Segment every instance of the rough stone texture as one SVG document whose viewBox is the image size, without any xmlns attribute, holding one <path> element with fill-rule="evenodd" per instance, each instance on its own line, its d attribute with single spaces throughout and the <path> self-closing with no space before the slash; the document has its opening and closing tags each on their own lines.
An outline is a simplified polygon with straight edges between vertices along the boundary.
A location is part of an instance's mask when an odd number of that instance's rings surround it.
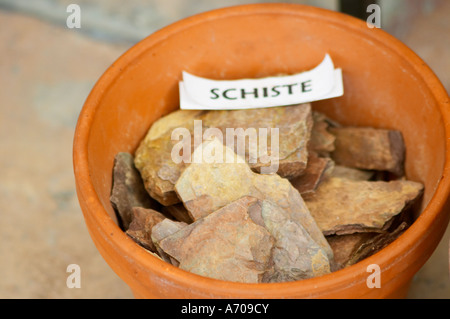
<svg viewBox="0 0 450 319">
<path fill-rule="evenodd" d="M 367 181 L 371 179 L 374 175 L 375 173 L 373 171 L 369 171 L 357 169 L 340 165 L 335 165 L 331 173 L 330 174 L 331 176 L 340 178 L 344 178 L 357 181 Z"/>
<path fill-rule="evenodd" d="M 183 222 L 179 222 L 168 219 L 164 219 L 164 220 L 155 225 L 152 229 L 151 239 L 155 247 L 158 254 L 161 258 L 163 260 L 176 266 L 180 263 L 167 254 L 165 252 L 160 246 L 160 242 L 165 238 L 170 236 L 175 233 L 187 226 L 187 224 Z"/>
<path fill-rule="evenodd" d="M 269 159 L 278 161 L 278 166 L 275 172 L 282 177 L 290 178 L 298 176 L 303 172 L 306 167 L 308 156 L 308 142 L 310 138 L 313 124 L 312 113 L 310 104 L 303 104 L 281 107 L 257 109 L 226 111 L 214 111 L 206 113 L 202 118 L 206 126 L 219 128 L 225 137 L 227 127 L 236 129 L 241 128 L 244 132 L 241 136 L 246 136 L 244 131 L 254 129 L 256 135 L 262 129 L 267 129 L 268 134 L 267 139 L 267 151 L 263 148 L 259 148 L 259 141 L 250 139 L 245 142 L 245 155 L 239 152 L 237 142 L 234 145 L 234 151 L 243 157 L 253 170 L 260 172 L 262 168 L 270 165 L 270 163 L 263 163 Z M 271 128 L 278 128 L 279 132 L 279 143 L 278 156 L 273 152 L 271 132 Z M 253 149 L 257 151 L 252 154 Z"/>
<path fill-rule="evenodd" d="M 362 243 L 351 255 L 348 261 L 344 265 L 344 267 L 352 265 L 364 259 L 369 257 L 385 247 L 391 243 L 396 239 L 407 229 L 408 225 L 406 223 L 402 223 L 391 232 L 378 234 L 370 239 Z"/>
<path fill-rule="evenodd" d="M 334 263 L 335 271 L 346 267 L 349 261 L 353 255 L 363 243 L 376 236 L 376 233 L 356 233 L 352 234 L 344 235 L 339 235 L 327 236 L 327 240 L 329 243 L 333 251 L 335 265 Z"/>
<path fill-rule="evenodd" d="M 180 201 L 174 190 L 174 185 L 182 172 L 188 164 L 183 161 L 179 163 L 175 163 L 172 158 L 172 148 L 179 142 L 176 140 L 172 140 L 172 130 L 179 127 L 187 129 L 193 133 L 194 120 L 202 112 L 193 111 L 179 110 L 168 115 L 160 119 L 153 124 L 149 130 L 146 136 L 139 146 L 135 153 L 135 165 L 141 175 L 148 193 L 156 200 L 160 203 L 166 206 L 173 205 Z M 190 143 L 191 150 L 192 152 L 195 143 Z"/>
<path fill-rule="evenodd" d="M 134 159 L 132 155 L 125 152 L 121 152 L 116 155 L 114 160 L 113 177 L 113 183 L 110 200 L 117 213 L 123 227 L 126 231 L 133 219 L 132 207 L 155 208 L 157 206 L 155 202 L 146 191 L 140 174 L 134 165 Z"/>
<path fill-rule="evenodd" d="M 203 150 L 210 148 L 223 151 L 224 160 L 220 163 L 193 162 L 183 173 L 175 186 L 176 192 L 195 221 L 244 196 L 251 196 L 263 200 L 268 200 L 278 205 L 285 210 L 292 220 L 302 225 L 313 239 L 317 243 L 323 248 L 326 256 L 332 257 L 331 249 L 316 224 L 298 191 L 293 187 L 287 179 L 282 178 L 276 174 L 270 175 L 263 175 L 252 172 L 249 166 L 229 148 L 216 139 L 202 143 Z M 192 156 L 196 157 L 200 156 L 201 149 L 197 149 Z"/>
<path fill-rule="evenodd" d="M 292 179 L 290 181 L 294 188 L 296 188 L 299 192 L 302 195 L 314 192 L 323 180 L 328 176 L 329 176 L 334 169 L 334 162 L 330 158 L 318 157 L 314 155 L 310 155 L 308 161 L 308 165 L 303 175 Z"/>
<path fill-rule="evenodd" d="M 340 234 L 350 234 L 356 232 L 362 232 L 366 231 L 373 232 L 385 230 L 388 223 L 393 217 L 402 212 L 404 208 L 420 197 L 423 190 L 423 184 L 410 181 L 371 182 L 365 181 L 355 181 L 333 177 L 330 177 L 320 185 L 314 193 L 305 197 L 306 204 L 319 227 L 325 235 Z"/>
<path fill-rule="evenodd" d="M 254 222 L 250 216 L 249 211 L 258 199 L 249 197 L 244 197 L 195 222 L 160 241 L 159 245 L 163 251 L 178 261 L 180 268 L 202 276 L 235 282 L 256 283 L 260 282 L 263 274 L 271 268 L 271 253 L 274 243 L 274 239 L 266 229 Z"/>
<path fill-rule="evenodd" d="M 389 171 L 401 177 L 404 173 L 404 169 L 403 165 L 405 157 L 405 146 L 401 132 L 397 131 L 380 129 L 355 127 L 330 128 L 330 132 L 336 136 L 335 145 L 335 150 L 331 153 L 331 157 L 337 164 L 361 169 L 385 171 Z"/>
<path fill-rule="evenodd" d="M 171 134 L 174 129 L 188 125 L 188 128 L 191 128 L 193 121 L 200 118 L 201 114 L 205 114 L 205 111 L 189 110 L 177 110 L 160 118 L 153 123 L 144 139 L 144 143 L 151 141 L 156 140 L 168 134 Z"/>
<path fill-rule="evenodd" d="M 274 266 L 272 271 L 267 271 L 264 275 L 263 282 L 282 282 L 300 280 L 324 275 L 330 272 L 330 262 L 324 251 L 324 249 L 315 242 L 301 224 L 292 219 L 288 213 L 272 202 L 268 201 L 259 201 L 255 206 L 256 214 L 260 214 L 266 228 L 275 239 L 275 244 L 272 253 L 273 262 Z"/>
<path fill-rule="evenodd" d="M 401 235 L 412 223 L 405 220 L 404 216 L 397 216 L 391 226 L 385 231 L 381 233 L 373 233 L 369 232 L 363 233 L 356 233 L 345 235 L 338 235 L 326 236 L 327 240 L 332 248 L 334 255 L 333 271 L 335 271 L 352 265 L 376 253 L 391 243 Z"/>
<path fill-rule="evenodd" d="M 184 222 L 188 224 L 192 223 L 193 221 L 189 214 L 187 210 L 182 203 L 177 204 L 168 206 L 163 206 L 161 207 L 161 211 L 165 214 L 171 216 L 178 221 Z"/>
<path fill-rule="evenodd" d="M 183 222 L 174 221 L 169 219 L 164 219 L 164 220 L 157 224 L 155 226 L 152 230 L 152 235 L 151 233 L 152 240 L 156 243 L 178 231 L 184 227 L 188 225 L 187 224 Z"/>
<path fill-rule="evenodd" d="M 332 134 L 328 130 L 330 126 L 328 118 L 323 114 L 317 111 L 313 111 L 313 125 L 311 133 L 311 136 L 308 147 L 310 151 L 320 156 L 324 157 L 328 157 L 330 153 L 335 150 L 335 145 L 334 145 L 336 137 Z"/>
<path fill-rule="evenodd" d="M 133 217 L 129 227 L 126 232 L 132 239 L 145 248 L 153 252 L 156 252 L 156 247 L 155 247 L 151 237 L 152 232 L 152 228 L 157 224 L 163 221 L 166 217 L 162 214 L 152 209 L 148 209 L 140 207 L 134 207 L 132 210 Z"/>
</svg>

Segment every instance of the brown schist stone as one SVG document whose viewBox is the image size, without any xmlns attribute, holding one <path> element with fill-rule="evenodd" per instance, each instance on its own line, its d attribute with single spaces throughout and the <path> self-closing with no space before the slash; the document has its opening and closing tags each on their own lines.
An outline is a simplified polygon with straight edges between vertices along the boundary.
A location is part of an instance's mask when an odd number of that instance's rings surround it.
<svg viewBox="0 0 450 319">
<path fill-rule="evenodd" d="M 187 226 L 160 241 L 158 245 L 167 254 L 178 261 L 180 268 L 202 276 L 223 280 L 247 283 L 259 283 L 265 272 L 272 267 L 271 260 L 271 253 L 274 243 L 274 239 L 266 229 L 253 221 L 249 213 L 250 207 L 257 202 L 256 198 L 244 197 Z"/>
<path fill-rule="evenodd" d="M 155 247 L 157 252 L 161 259 L 173 265 L 178 266 L 178 261 L 174 259 L 170 256 L 165 253 L 163 249 L 160 249 L 159 242 L 165 238 L 170 236 L 175 233 L 187 226 L 187 224 L 183 222 L 174 221 L 166 218 L 157 224 L 152 228 L 151 239 Z"/>
<path fill-rule="evenodd" d="M 148 194 L 145 189 L 141 176 L 133 164 L 134 158 L 130 153 L 122 152 L 116 155 L 114 160 L 113 177 L 113 184 L 110 199 L 112 205 L 117 213 L 123 228 L 127 230 L 133 218 L 132 208 L 135 207 L 154 208 L 158 206 L 153 199 Z"/>
<path fill-rule="evenodd" d="M 134 207 L 132 210 L 133 215 L 133 219 L 129 226 L 128 231 L 127 229 L 126 234 L 143 247 L 153 252 L 157 251 L 155 247 L 151 238 L 152 230 L 154 226 L 165 219 L 167 218 L 162 214 L 152 209 L 148 209 L 140 207 Z"/>
<path fill-rule="evenodd" d="M 344 178 L 357 181 L 368 181 L 374 177 L 375 173 L 374 171 L 370 171 L 353 168 L 340 165 L 335 165 L 333 169 L 329 175 L 333 177 Z"/>
<path fill-rule="evenodd" d="M 325 177 L 329 175 L 333 171 L 334 163 L 330 158 L 326 157 L 319 157 L 313 154 L 310 154 L 307 167 L 304 173 L 300 176 L 290 180 L 291 184 L 298 190 L 301 195 L 314 192 Z"/>
<path fill-rule="evenodd" d="M 419 198 L 423 191 L 423 185 L 419 183 L 411 181 L 393 181 L 387 182 L 379 181 L 375 182 L 365 181 L 355 181 L 334 177 L 330 177 L 322 183 L 314 193 L 305 197 L 306 204 L 319 227 L 325 235 L 340 234 L 348 234 L 358 232 L 379 232 L 384 231 L 389 224 L 390 220 Z"/>
<path fill-rule="evenodd" d="M 355 234 L 341 235 L 334 235 L 326 237 L 333 251 L 334 255 L 334 271 L 341 269 L 347 266 L 350 260 L 359 247 L 369 240 L 377 235 L 377 233 L 353 233 Z"/>
<path fill-rule="evenodd" d="M 275 239 L 275 243 L 272 252 L 273 268 L 265 273 L 263 277 L 263 282 L 280 282 L 293 281 L 321 276 L 330 272 L 330 263 L 323 248 L 316 243 L 302 225 L 291 218 L 287 212 L 272 202 L 268 201 L 259 201 L 254 205 L 253 214 L 260 215 L 265 227 Z"/>
<path fill-rule="evenodd" d="M 310 152 L 313 152 L 322 157 L 328 157 L 330 153 L 335 150 L 335 145 L 334 145 L 336 137 L 329 132 L 330 123 L 328 118 L 323 114 L 314 110 L 312 113 L 313 121 L 313 126 L 311 131 L 311 135 L 308 147 Z"/>
<path fill-rule="evenodd" d="M 172 130 L 179 127 L 184 127 L 192 132 L 193 130 L 194 120 L 203 113 L 199 111 L 179 110 L 161 118 L 152 125 L 147 134 L 140 144 L 136 151 L 134 163 L 141 175 L 148 194 L 160 203 L 165 206 L 173 205 L 180 202 L 174 190 L 174 185 L 187 164 L 185 162 L 175 163 L 172 159 L 172 149 L 178 141 L 172 141 Z M 191 143 L 191 151 L 193 148 L 193 143 Z"/>
<path fill-rule="evenodd" d="M 353 265 L 362 260 L 371 256 L 387 246 L 395 240 L 401 235 L 405 232 L 408 227 L 407 223 L 403 222 L 396 228 L 391 232 L 377 234 L 368 240 L 364 242 L 353 252 L 348 260 L 345 264 L 345 267 Z"/>
<path fill-rule="evenodd" d="M 205 114 L 202 118 L 206 126 L 219 128 L 225 137 L 227 128 L 233 128 L 236 135 L 238 133 L 237 129 L 242 129 L 241 137 L 246 137 L 246 130 L 255 130 L 257 135 L 261 129 L 267 129 L 267 154 L 263 148 L 259 148 L 259 139 L 253 141 L 249 139 L 245 143 L 245 155 L 241 154 L 254 172 L 260 172 L 263 167 L 269 166 L 271 162 L 277 162 L 278 166 L 277 174 L 283 177 L 292 178 L 300 175 L 306 167 L 308 156 L 308 142 L 310 138 L 313 124 L 312 113 L 310 104 L 301 104 L 281 107 L 242 110 L 222 111 L 211 111 Z M 272 140 L 271 129 L 278 129 L 279 134 L 278 143 L 278 157 L 274 152 L 271 143 Z M 233 150 L 238 154 L 237 144 L 236 140 Z M 256 156 L 252 155 L 252 150 L 256 150 Z"/>
<path fill-rule="evenodd" d="M 404 233 L 409 226 L 407 222 L 403 222 L 392 228 L 392 230 L 380 233 L 357 233 L 346 235 L 337 235 L 327 236 L 327 239 L 334 252 L 334 267 L 333 271 L 348 267 L 362 260 L 371 256 L 387 246 Z"/>
<path fill-rule="evenodd" d="M 335 149 L 331 154 L 332 159 L 339 165 L 370 170 L 389 171 L 401 177 L 404 173 L 405 146 L 401 132 L 393 130 L 379 129 L 363 127 L 334 127 L 329 129 L 332 134 L 336 136 L 335 145 Z"/>
<path fill-rule="evenodd" d="M 193 222 L 192 218 L 190 217 L 189 213 L 182 203 L 178 203 L 178 204 L 167 206 L 163 206 L 161 207 L 161 211 L 166 214 L 173 217 L 175 220 L 189 224 Z"/>
</svg>

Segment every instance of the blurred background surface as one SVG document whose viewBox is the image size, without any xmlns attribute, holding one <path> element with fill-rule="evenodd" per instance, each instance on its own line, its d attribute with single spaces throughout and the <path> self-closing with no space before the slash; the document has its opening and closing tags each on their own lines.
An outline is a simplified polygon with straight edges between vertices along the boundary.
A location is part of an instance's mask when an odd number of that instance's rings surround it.
<svg viewBox="0 0 450 319">
<path fill-rule="evenodd" d="M 200 12 L 231 5 L 270 1 L 208 0 L 127 0 L 0 0 L 0 165 L 1 169 L 0 202 L 0 298 L 133 298 L 129 289 L 104 261 L 89 237 L 76 196 L 72 164 L 72 147 L 74 130 L 79 112 L 92 87 L 108 66 L 131 46 L 153 32 L 175 21 Z M 398 38 L 414 50 L 435 72 L 449 92 L 450 86 L 450 1 L 438 0 L 379 0 L 383 29 Z M 408 298 L 450 298 L 449 261 L 448 253 L 449 229 L 436 251 L 414 279 Z M 334 10 L 340 10 L 365 18 L 370 14 L 360 9 L 375 1 L 351 0 L 298 0 L 282 2 L 307 4 Z M 79 264 L 81 271 L 81 288 L 68 288 L 66 284 L 68 264 Z M 66 9 L 70 3 L 78 4 L 81 10 L 81 28 L 68 29 L 66 21 L 70 14 Z"/>
</svg>

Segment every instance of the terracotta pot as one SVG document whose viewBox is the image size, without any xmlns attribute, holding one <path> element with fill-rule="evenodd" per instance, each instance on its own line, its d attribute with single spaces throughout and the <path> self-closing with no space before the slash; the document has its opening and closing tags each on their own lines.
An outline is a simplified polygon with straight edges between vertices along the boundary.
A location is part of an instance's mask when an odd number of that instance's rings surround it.
<svg viewBox="0 0 450 319">
<path fill-rule="evenodd" d="M 99 80 L 88 97 L 79 117 L 74 140 L 74 167 L 78 196 L 87 226 L 98 249 L 110 266 L 131 288 L 136 297 L 177 298 L 282 298 L 372 298 L 405 297 L 412 278 L 430 256 L 441 239 L 449 220 L 450 162 L 450 110 L 449 97 L 440 82 L 425 63 L 413 52 L 397 40 L 381 30 L 368 28 L 365 22 L 339 13 L 306 6 L 282 4 L 258 4 L 233 7 L 208 12 L 179 21 L 151 35 L 133 47 L 116 61 Z M 216 79 L 256 78 L 282 73 L 294 73 L 310 69 L 320 63 L 326 53 L 330 54 L 336 66 L 343 69 L 345 92 L 343 97 L 314 103 L 314 107 L 346 125 L 374 126 L 401 130 L 404 135 L 407 149 L 406 162 L 407 178 L 424 183 L 425 189 L 421 214 L 412 226 L 399 238 L 380 252 L 350 267 L 322 277 L 295 282 L 271 284 L 244 284 L 214 280 L 186 272 L 157 259 L 136 244 L 117 226 L 114 212 L 109 201 L 112 178 L 113 157 L 120 151 L 134 152 L 139 142 L 156 119 L 178 108 L 178 83 L 184 70 L 200 76 Z M 381 288 L 368 288 L 366 281 L 370 273 L 367 267 L 372 264 L 380 265 L 381 272 Z"/>
</svg>

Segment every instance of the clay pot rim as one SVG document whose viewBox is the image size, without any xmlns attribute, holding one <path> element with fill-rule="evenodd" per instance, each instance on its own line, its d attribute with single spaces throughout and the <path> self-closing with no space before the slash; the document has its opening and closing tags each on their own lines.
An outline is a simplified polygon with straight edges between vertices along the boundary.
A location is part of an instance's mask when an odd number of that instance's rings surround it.
<svg viewBox="0 0 450 319">
<path fill-rule="evenodd" d="M 376 254 L 350 267 L 319 277 L 293 282 L 249 284 L 224 281 L 203 277 L 177 268 L 151 255 L 139 246 L 124 233 L 107 213 L 98 196 L 90 179 L 88 159 L 88 143 L 91 125 L 96 115 L 96 109 L 103 93 L 113 84 L 117 76 L 131 63 L 148 49 L 175 34 L 203 22 L 235 16 L 241 16 L 258 14 L 295 15 L 301 17 L 318 19 L 366 37 L 395 54 L 403 57 L 423 79 L 439 104 L 441 115 L 444 123 L 450 123 L 450 101 L 445 89 L 437 77 L 421 58 L 400 41 L 380 29 L 369 29 L 364 21 L 340 13 L 305 5 L 293 4 L 269 3 L 265 4 L 252 4 L 233 6 L 201 13 L 174 23 L 152 34 L 132 47 L 109 67 L 94 86 L 85 103 L 79 117 L 74 138 L 73 155 L 73 162 L 79 200 L 89 206 L 89 213 L 83 212 L 86 219 L 93 219 L 101 230 L 101 234 L 124 258 L 131 259 L 144 271 L 152 271 L 157 275 L 195 291 L 205 291 L 205 287 L 211 291 L 225 295 L 260 295 L 266 297 L 269 291 L 273 298 L 288 296 L 292 293 L 302 292 L 310 297 L 318 296 L 322 293 L 336 288 L 349 286 L 364 281 L 367 276 L 367 266 L 371 264 L 379 264 L 382 271 L 395 266 L 402 258 L 410 253 L 421 241 L 426 240 L 429 226 L 440 213 L 450 193 L 450 124 L 445 125 L 446 143 L 446 158 L 441 179 L 432 198 L 422 213 L 409 229 L 396 240 Z"/>
</svg>

